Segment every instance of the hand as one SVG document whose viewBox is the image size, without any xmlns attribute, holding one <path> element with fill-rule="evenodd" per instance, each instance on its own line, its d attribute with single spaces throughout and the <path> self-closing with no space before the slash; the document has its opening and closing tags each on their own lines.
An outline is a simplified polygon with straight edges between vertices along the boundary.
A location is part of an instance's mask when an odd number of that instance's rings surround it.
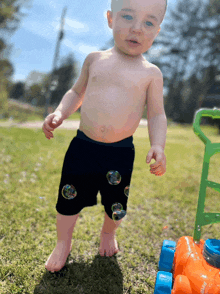
<svg viewBox="0 0 220 294">
<path fill-rule="evenodd" d="M 148 153 L 146 160 L 146 163 L 149 164 L 153 158 L 154 159 L 157 161 L 155 163 L 150 165 L 151 169 L 150 170 L 151 173 L 156 175 L 157 176 L 161 176 L 165 174 L 166 170 L 166 157 L 164 153 L 164 151 L 162 147 L 158 145 L 153 145 Z"/>
<path fill-rule="evenodd" d="M 59 127 L 62 123 L 64 119 L 60 111 L 57 111 L 47 116 L 43 124 L 42 129 L 45 134 L 46 138 L 50 140 L 52 137 L 53 139 L 53 135 L 52 130 L 53 132 L 55 128 Z"/>
</svg>

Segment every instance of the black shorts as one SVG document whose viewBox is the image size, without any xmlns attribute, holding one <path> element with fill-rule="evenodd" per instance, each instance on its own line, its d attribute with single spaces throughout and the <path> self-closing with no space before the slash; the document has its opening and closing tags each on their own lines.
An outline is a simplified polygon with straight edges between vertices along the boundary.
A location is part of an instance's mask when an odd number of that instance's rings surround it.
<svg viewBox="0 0 220 294">
<path fill-rule="evenodd" d="M 99 191 L 101 195 L 101 204 L 105 207 L 105 211 L 111 219 L 118 220 L 126 215 L 130 183 L 132 174 L 135 155 L 135 148 L 133 144 L 133 136 L 127 138 L 123 140 L 113 143 L 104 143 L 92 140 L 81 131 L 77 129 L 77 136 L 73 138 L 65 155 L 59 189 L 58 200 L 56 206 L 57 212 L 63 215 L 76 215 L 85 207 L 97 205 L 97 195 Z"/>
</svg>

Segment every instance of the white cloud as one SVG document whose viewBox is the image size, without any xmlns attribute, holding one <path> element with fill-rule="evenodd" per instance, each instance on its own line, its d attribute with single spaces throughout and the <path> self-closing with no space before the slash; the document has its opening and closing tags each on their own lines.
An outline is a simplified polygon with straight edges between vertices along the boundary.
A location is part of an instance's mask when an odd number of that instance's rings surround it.
<svg viewBox="0 0 220 294">
<path fill-rule="evenodd" d="M 64 25 L 65 30 L 67 30 L 71 31 L 75 33 L 78 33 L 89 32 L 89 30 L 90 30 L 88 25 L 86 24 L 73 19 L 67 18 L 66 17 L 65 23 L 65 27 Z"/>
<path fill-rule="evenodd" d="M 24 28 L 32 33 L 49 40 L 53 40 L 57 38 L 57 34 L 60 29 L 60 17 L 56 17 L 53 21 L 48 20 L 36 21 L 32 20 L 28 20 L 23 24 L 23 28 Z M 67 18 L 65 21 L 64 28 L 64 32 L 66 31 L 72 32 L 75 34 L 87 33 L 90 30 L 88 25 L 84 23 L 77 21 L 73 19 Z"/>
<path fill-rule="evenodd" d="M 63 42 L 64 45 L 70 48 L 74 51 L 76 51 L 80 53 L 87 54 L 91 53 L 93 51 L 98 51 L 99 49 L 98 47 L 89 45 L 82 43 L 77 44 L 73 44 L 70 40 L 66 39 Z"/>
<path fill-rule="evenodd" d="M 78 47 L 78 51 L 82 53 L 88 54 L 92 52 L 93 51 L 98 51 L 99 49 L 97 47 L 89 45 L 83 44 L 79 44 Z"/>
</svg>

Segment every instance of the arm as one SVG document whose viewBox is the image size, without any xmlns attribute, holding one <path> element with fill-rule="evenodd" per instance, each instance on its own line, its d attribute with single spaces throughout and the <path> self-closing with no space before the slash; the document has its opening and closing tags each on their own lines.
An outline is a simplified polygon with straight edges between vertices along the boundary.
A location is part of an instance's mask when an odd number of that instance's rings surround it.
<svg viewBox="0 0 220 294">
<path fill-rule="evenodd" d="M 153 76 L 147 92 L 147 108 L 148 128 L 151 147 L 150 151 L 148 153 L 146 161 L 148 163 L 150 163 L 151 159 L 155 159 L 157 161 L 149 167 L 151 167 L 150 173 L 157 175 L 155 176 L 160 176 L 164 174 L 166 170 L 166 158 L 164 152 L 166 140 L 167 126 L 167 120 L 164 108 L 163 97 L 163 77 L 161 71 L 156 67 L 155 67 Z"/>
<path fill-rule="evenodd" d="M 71 114 L 77 111 L 78 109 L 82 104 L 83 96 L 80 97 L 78 93 L 72 89 L 70 89 L 63 97 L 59 105 L 54 112 L 60 112 L 63 119 L 63 120 L 68 118 Z"/>
<path fill-rule="evenodd" d="M 88 81 L 89 77 L 89 69 L 91 62 L 92 57 L 92 53 L 90 53 L 86 58 L 83 65 L 81 72 L 81 74 L 77 81 L 74 85 L 63 97 L 59 105 L 55 111 L 54 112 L 60 111 L 64 119 L 68 118 L 71 114 L 77 111 L 77 110 L 82 104 Z"/>
<path fill-rule="evenodd" d="M 91 63 L 93 59 L 93 53 L 90 53 L 86 58 L 83 65 L 80 76 L 77 81 L 74 85 L 63 97 L 59 105 L 53 113 L 47 116 L 43 124 L 42 128 L 45 134 L 46 138 L 50 139 L 54 137 L 52 133 L 54 129 L 58 127 L 62 124 L 63 120 L 67 118 L 79 108 L 82 104 L 87 85 L 89 77 L 89 68 Z"/>
<path fill-rule="evenodd" d="M 148 89 L 147 96 L 147 109 L 148 127 L 149 135 L 151 146 L 151 147 L 157 145 L 157 146 L 161 146 L 164 150 L 165 148 L 167 128 L 167 119 L 165 113 L 163 99 L 163 77 L 161 72 L 157 67 L 154 71 L 154 74 Z"/>
</svg>

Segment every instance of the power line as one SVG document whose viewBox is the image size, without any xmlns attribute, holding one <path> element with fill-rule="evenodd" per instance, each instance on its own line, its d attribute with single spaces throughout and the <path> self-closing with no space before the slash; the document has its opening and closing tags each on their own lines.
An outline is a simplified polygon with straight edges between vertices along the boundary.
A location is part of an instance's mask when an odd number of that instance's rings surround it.
<svg viewBox="0 0 220 294">
<path fill-rule="evenodd" d="M 51 96 L 52 91 L 56 89 L 58 82 L 57 77 L 55 74 L 57 66 L 57 62 L 59 58 L 60 44 L 64 36 L 64 24 L 65 16 L 67 9 L 67 7 L 64 7 L 61 18 L 61 23 L 57 41 L 56 46 L 53 64 L 52 73 L 50 77 L 49 84 L 46 96 L 45 111 L 44 117 L 45 117 L 49 114 L 48 111 L 48 107 L 50 106 Z"/>
</svg>

